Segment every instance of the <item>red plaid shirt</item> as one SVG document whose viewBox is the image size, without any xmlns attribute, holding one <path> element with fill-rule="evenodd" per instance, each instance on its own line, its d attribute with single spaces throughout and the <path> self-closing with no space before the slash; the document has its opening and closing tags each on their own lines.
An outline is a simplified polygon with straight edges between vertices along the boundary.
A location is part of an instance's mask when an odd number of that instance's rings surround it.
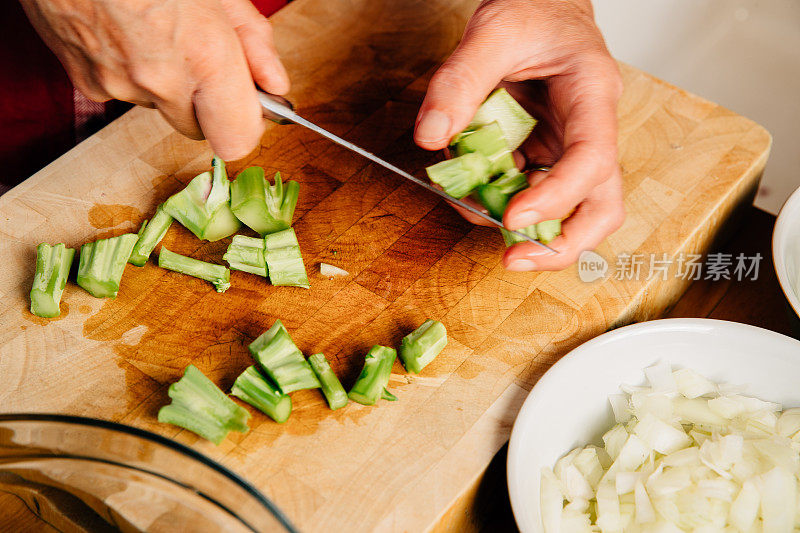
<svg viewBox="0 0 800 533">
<path fill-rule="evenodd" d="M 19 3 L 14 0 L 2 0 L 0 4 L 0 169 L 0 194 L 8 187 L 18 183 L 66 151 L 107 117 L 117 115 L 122 107 L 118 103 L 100 104 L 90 101 L 74 90 L 63 68 L 55 56 L 43 43 L 27 19 Z M 264 15 L 270 15 L 286 4 L 288 0 L 251 0 Z"/>
</svg>

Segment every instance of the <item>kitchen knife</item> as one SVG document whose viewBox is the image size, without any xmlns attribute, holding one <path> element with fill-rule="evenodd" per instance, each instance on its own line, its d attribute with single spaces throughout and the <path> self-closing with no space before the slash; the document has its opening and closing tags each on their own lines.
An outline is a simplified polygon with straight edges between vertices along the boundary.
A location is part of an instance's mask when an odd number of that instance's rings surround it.
<svg viewBox="0 0 800 533">
<path fill-rule="evenodd" d="M 450 196 L 441 190 L 418 178 L 371 153 L 344 139 L 305 119 L 294 112 L 292 104 L 285 98 L 259 91 L 258 93 L 264 117 L 279 124 L 288 124 L 292 123 L 301 125 L 358 154 L 409 180 L 431 192 L 475 215 L 526 240 L 555 253 L 560 253 L 543 243 L 515 230 L 508 230 L 501 221 L 496 219 L 474 207 Z"/>
</svg>

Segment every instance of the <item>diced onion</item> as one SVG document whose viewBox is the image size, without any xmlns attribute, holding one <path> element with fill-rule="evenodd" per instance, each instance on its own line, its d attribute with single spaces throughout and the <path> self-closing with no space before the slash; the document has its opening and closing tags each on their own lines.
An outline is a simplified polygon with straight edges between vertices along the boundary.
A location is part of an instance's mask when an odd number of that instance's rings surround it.
<svg viewBox="0 0 800 533">
<path fill-rule="evenodd" d="M 669 365 L 659 364 L 644 370 L 649 387 L 622 386 L 622 393 L 608 397 L 617 424 L 603 434 L 603 447 L 588 446 L 575 449 L 557 461 L 553 470 L 544 469 L 541 484 L 541 513 L 545 533 L 615 533 L 624 531 L 670 533 L 685 531 L 704 532 L 788 532 L 800 530 L 800 408 L 782 410 L 780 404 L 746 396 L 741 388 L 713 382 L 688 369 L 672 370 Z"/>
<path fill-rule="evenodd" d="M 325 263 L 320 263 L 320 273 L 324 276 L 328 277 L 347 276 L 349 275 L 349 272 L 336 266 Z"/>
</svg>

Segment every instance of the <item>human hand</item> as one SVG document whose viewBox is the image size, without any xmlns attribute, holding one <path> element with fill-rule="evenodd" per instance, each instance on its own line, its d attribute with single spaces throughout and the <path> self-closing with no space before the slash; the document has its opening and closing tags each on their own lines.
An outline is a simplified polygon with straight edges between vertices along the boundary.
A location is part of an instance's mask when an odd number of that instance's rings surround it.
<svg viewBox="0 0 800 533">
<path fill-rule="evenodd" d="M 276 94 L 285 94 L 289 89 L 289 79 L 274 48 L 271 25 L 248 0 L 21 0 L 26 13 L 42 38 L 61 60 L 75 87 L 92 100 L 105 101 L 113 98 L 157 109 L 176 130 L 194 139 L 207 138 L 214 152 L 225 160 L 244 158 L 257 145 L 264 130 L 264 123 L 254 81 L 267 91 Z"/>
<path fill-rule="evenodd" d="M 574 213 L 563 223 L 562 234 L 549 244 L 561 253 L 553 254 L 529 242 L 518 243 L 507 250 L 503 260 L 508 270 L 559 270 L 575 262 L 582 251 L 592 249 L 621 225 L 624 219 L 621 172 L 617 160 L 617 129 L 616 106 L 623 89 L 620 74 L 593 19 L 593 11 L 589 0 L 486 0 L 478 8 L 468 23 L 461 43 L 431 80 L 417 119 L 414 138 L 421 147 L 432 150 L 444 148 L 453 136 L 465 128 L 486 96 L 500 83 L 539 121 L 532 134 L 519 149 L 526 168 L 552 166 L 550 173 L 532 172 L 528 174 L 529 188 L 515 195 L 505 212 L 503 222 L 509 229 L 520 229 L 537 222 L 563 217 L 574 209 Z M 467 219 L 475 223 L 484 223 L 480 218 L 461 212 Z"/>
</svg>

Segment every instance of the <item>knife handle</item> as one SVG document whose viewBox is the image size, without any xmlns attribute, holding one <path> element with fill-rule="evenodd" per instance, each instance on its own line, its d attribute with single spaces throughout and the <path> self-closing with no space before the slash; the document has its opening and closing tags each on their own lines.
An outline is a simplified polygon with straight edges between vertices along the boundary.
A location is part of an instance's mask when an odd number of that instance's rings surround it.
<svg viewBox="0 0 800 533">
<path fill-rule="evenodd" d="M 280 113 L 283 108 L 291 112 L 294 108 L 293 104 L 284 97 L 260 91 L 257 91 L 261 105 L 264 118 L 266 118 L 278 124 L 289 124 L 293 121 Z"/>
</svg>

